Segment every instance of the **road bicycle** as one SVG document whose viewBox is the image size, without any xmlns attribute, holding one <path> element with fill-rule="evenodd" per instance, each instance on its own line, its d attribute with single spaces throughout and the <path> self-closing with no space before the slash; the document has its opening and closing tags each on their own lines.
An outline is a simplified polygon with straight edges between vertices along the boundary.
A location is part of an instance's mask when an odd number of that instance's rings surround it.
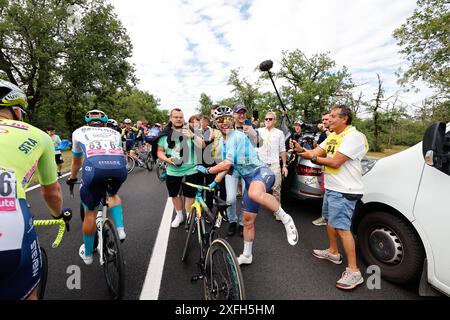
<svg viewBox="0 0 450 320">
<path fill-rule="evenodd" d="M 96 224 L 97 230 L 94 245 L 99 255 L 99 260 L 100 264 L 103 268 L 105 279 L 112 299 L 119 300 L 123 298 L 125 289 L 125 262 L 123 256 L 120 240 L 113 221 L 107 217 L 109 208 L 108 203 L 108 198 L 105 192 L 101 200 L 101 209 L 99 209 L 96 218 Z M 81 203 L 80 208 L 80 214 L 83 222 L 84 220 L 84 207 Z M 73 198 L 73 189 L 75 184 L 82 184 L 79 182 L 70 184 L 70 193 Z M 104 183 L 109 183 L 111 179 L 107 179 Z"/>
<path fill-rule="evenodd" d="M 62 219 L 52 220 L 34 220 L 32 224 L 36 227 L 45 226 L 53 226 L 57 225 L 59 226 L 57 235 L 52 245 L 52 248 L 57 248 L 62 241 L 63 236 L 65 231 L 70 231 L 69 222 L 72 217 L 72 211 L 64 211 Z M 38 288 L 37 293 L 38 300 L 43 300 L 44 298 L 47 280 L 48 274 L 48 261 L 47 254 L 44 248 L 40 246 L 41 255 L 42 263 L 42 270 L 40 283 Z"/>
<path fill-rule="evenodd" d="M 132 172 L 133 170 L 136 166 L 136 164 L 140 167 L 146 168 L 148 171 L 152 171 L 154 166 L 155 166 L 155 162 L 152 156 L 150 151 L 146 150 L 139 152 L 137 148 L 132 149 L 134 150 L 135 158 L 127 154 L 126 156 L 127 160 L 127 169 L 128 173 Z M 139 159 L 142 164 L 143 165 L 139 164 Z"/>
<path fill-rule="evenodd" d="M 197 189 L 195 200 L 188 213 L 186 225 L 187 227 L 187 233 L 182 255 L 182 261 L 186 261 L 191 235 L 196 234 L 199 247 L 198 273 L 191 278 L 191 282 L 195 283 L 199 280 L 203 280 L 204 288 L 204 298 L 207 300 L 245 300 L 245 291 L 242 273 L 234 251 L 229 243 L 218 235 L 217 229 L 220 228 L 226 210 L 230 205 L 215 195 L 213 213 L 209 210 L 202 196 L 203 191 L 212 192 L 213 190 L 207 187 L 186 182 L 183 182 L 187 185 Z M 207 227 L 206 217 L 209 217 L 211 227 Z"/>
</svg>

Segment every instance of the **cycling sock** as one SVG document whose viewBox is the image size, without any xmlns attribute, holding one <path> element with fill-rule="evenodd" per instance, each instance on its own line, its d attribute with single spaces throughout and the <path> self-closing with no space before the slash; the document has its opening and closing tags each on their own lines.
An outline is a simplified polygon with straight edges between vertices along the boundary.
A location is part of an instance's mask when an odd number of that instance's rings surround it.
<svg viewBox="0 0 450 320">
<path fill-rule="evenodd" d="M 251 257 L 252 255 L 252 246 L 253 242 L 251 241 L 244 241 L 244 248 L 243 255 L 247 257 Z"/>
<path fill-rule="evenodd" d="M 176 210 L 177 216 L 178 217 L 183 218 L 183 210 Z"/>
<path fill-rule="evenodd" d="M 110 213 L 113 219 L 116 228 L 124 228 L 123 215 L 123 210 L 121 205 L 118 205 L 111 208 L 110 209 Z"/>
<path fill-rule="evenodd" d="M 95 237 L 95 233 L 91 235 L 87 235 L 83 234 L 83 239 L 85 246 L 85 256 L 92 256 L 93 252 L 94 241 Z"/>
<path fill-rule="evenodd" d="M 281 208 L 281 205 L 279 209 L 277 212 L 274 213 L 280 218 L 284 224 L 288 222 L 289 215 Z"/>
</svg>

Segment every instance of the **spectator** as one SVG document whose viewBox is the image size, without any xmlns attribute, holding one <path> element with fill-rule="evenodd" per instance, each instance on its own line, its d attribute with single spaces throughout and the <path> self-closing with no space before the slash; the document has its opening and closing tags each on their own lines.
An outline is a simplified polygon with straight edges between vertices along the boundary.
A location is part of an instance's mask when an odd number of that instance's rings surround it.
<svg viewBox="0 0 450 320">
<path fill-rule="evenodd" d="M 328 223 L 327 229 L 329 248 L 322 250 L 313 250 L 313 255 L 320 259 L 324 259 L 336 264 L 341 264 L 343 260 L 338 247 L 338 236 L 341 240 L 348 260 L 348 266 L 336 284 L 337 289 L 351 290 L 365 281 L 357 265 L 354 239 L 351 230 L 352 217 L 357 201 L 363 196 L 363 190 L 361 162 L 368 150 L 368 144 L 365 135 L 357 131 L 355 127 L 351 126 L 352 120 L 352 111 L 347 107 L 342 105 L 332 106 L 329 117 L 329 128 L 333 131 L 321 145 L 313 150 L 306 150 L 297 143 L 292 143 L 292 147 L 305 159 L 309 159 L 314 163 L 324 166 L 325 178 L 325 191 L 323 203 L 323 214 Z"/>
<path fill-rule="evenodd" d="M 55 129 L 53 126 L 49 126 L 47 129 L 48 134 L 51 138 L 53 142 L 55 150 L 55 161 L 57 165 L 57 173 L 58 177 L 62 176 L 61 170 L 62 172 L 62 165 L 64 162 L 62 158 L 62 154 L 60 149 L 59 148 L 61 144 L 61 140 L 59 136 L 55 134 Z"/>
<path fill-rule="evenodd" d="M 287 177 L 288 173 L 286 157 L 285 136 L 283 132 L 275 127 L 276 121 L 276 114 L 273 112 L 267 112 L 265 119 L 265 128 L 259 128 L 258 131 L 263 142 L 257 150 L 257 153 L 260 159 L 272 170 L 275 175 L 275 182 L 272 189 L 274 197 L 281 203 L 281 188 L 282 176 Z M 279 221 L 281 220 L 278 216 L 274 215 L 275 219 Z M 282 162 L 282 168 L 280 168 L 280 157 Z"/>
<path fill-rule="evenodd" d="M 190 182 L 195 184 L 199 184 L 201 178 L 196 169 L 194 146 L 201 148 L 205 147 L 202 139 L 194 134 L 191 129 L 184 125 L 184 116 L 181 109 L 175 108 L 170 113 L 170 122 L 157 139 L 157 155 L 160 160 L 167 163 L 167 176 L 166 185 L 176 211 L 176 216 L 171 225 L 172 228 L 178 228 L 180 224 L 184 221 L 183 208 L 183 200 L 181 196 L 185 196 L 185 202 L 184 206 L 186 210 L 189 210 L 194 201 L 197 190 L 182 183 L 184 177 L 186 177 L 186 182 Z"/>
<path fill-rule="evenodd" d="M 218 128 L 215 121 L 215 117 L 214 113 L 217 109 L 219 106 L 216 104 L 212 104 L 210 110 L 210 119 L 211 123 L 210 124 L 211 128 L 219 130 L 218 129 Z"/>
<path fill-rule="evenodd" d="M 137 133 L 135 138 L 135 142 L 138 148 L 138 152 L 142 152 L 142 148 L 144 141 L 145 135 L 143 123 L 142 121 L 137 121 L 136 123 L 136 127 Z"/>
</svg>

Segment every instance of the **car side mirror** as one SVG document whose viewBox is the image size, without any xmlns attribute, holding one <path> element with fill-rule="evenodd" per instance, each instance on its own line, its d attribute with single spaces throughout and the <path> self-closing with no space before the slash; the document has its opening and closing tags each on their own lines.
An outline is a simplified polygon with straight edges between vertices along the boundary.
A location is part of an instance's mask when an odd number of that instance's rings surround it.
<svg viewBox="0 0 450 320">
<path fill-rule="evenodd" d="M 436 168 L 437 169 L 450 176 L 450 137 L 446 137 L 445 131 L 446 127 L 445 123 L 441 122 L 430 125 L 427 129 L 424 135 L 423 142 L 423 154 L 426 164 Z"/>
</svg>

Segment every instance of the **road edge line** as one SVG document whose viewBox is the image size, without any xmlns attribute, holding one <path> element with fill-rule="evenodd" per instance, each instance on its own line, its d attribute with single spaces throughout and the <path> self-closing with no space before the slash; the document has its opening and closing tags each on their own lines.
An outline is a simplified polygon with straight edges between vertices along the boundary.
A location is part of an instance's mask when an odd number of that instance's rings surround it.
<svg viewBox="0 0 450 320">
<path fill-rule="evenodd" d="M 165 260 L 171 226 L 171 220 L 174 208 L 171 198 L 168 198 L 166 204 L 161 222 L 150 260 L 149 265 L 140 296 L 140 300 L 158 300 Z"/>
<path fill-rule="evenodd" d="M 26 193 L 30 191 L 34 190 L 42 186 L 39 184 L 36 185 L 29 188 L 25 191 Z M 60 177 L 58 177 L 58 181 L 59 180 L 70 175 L 71 173 L 69 172 L 65 174 L 64 174 Z"/>
</svg>

